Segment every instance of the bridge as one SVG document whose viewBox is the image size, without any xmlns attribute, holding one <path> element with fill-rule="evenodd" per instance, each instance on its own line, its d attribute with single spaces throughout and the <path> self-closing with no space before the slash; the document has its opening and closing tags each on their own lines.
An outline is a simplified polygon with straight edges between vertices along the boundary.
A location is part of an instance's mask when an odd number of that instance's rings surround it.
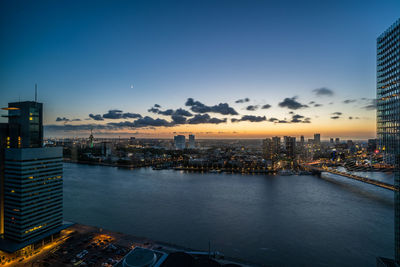
<svg viewBox="0 0 400 267">
<path fill-rule="evenodd" d="M 313 165 L 314 164 L 299 164 L 305 169 L 314 172 L 319 172 L 317 173 L 326 172 L 342 176 L 348 178 L 366 183 L 390 190 L 395 191 L 399 191 L 398 187 L 391 184 L 364 177 L 363 177 L 345 172 L 340 171 L 330 168 L 323 166 L 322 167 Z"/>
</svg>

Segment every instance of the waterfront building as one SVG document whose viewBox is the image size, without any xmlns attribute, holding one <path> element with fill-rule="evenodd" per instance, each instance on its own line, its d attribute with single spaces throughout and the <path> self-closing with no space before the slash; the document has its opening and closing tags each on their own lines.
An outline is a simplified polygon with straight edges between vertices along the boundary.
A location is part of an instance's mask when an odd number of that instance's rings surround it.
<svg viewBox="0 0 400 267">
<path fill-rule="evenodd" d="M 295 156 L 296 143 L 296 139 L 295 137 L 285 136 L 284 139 L 286 153 L 289 158 L 294 158 Z"/>
<path fill-rule="evenodd" d="M 399 132 L 400 118 L 400 19 L 399 19 L 377 38 L 377 98 L 376 102 L 377 108 L 377 133 L 379 148 L 384 154 L 384 159 L 387 163 L 396 165 L 396 170 L 395 185 L 400 187 L 399 168 L 400 140 Z M 400 193 L 396 190 L 395 195 L 395 261 L 400 265 Z"/>
<path fill-rule="evenodd" d="M 314 144 L 316 145 L 320 145 L 321 139 L 320 140 L 320 135 L 321 134 L 317 133 L 315 134 L 314 135 Z"/>
<path fill-rule="evenodd" d="M 193 149 L 195 148 L 195 135 L 191 134 L 189 136 L 189 141 L 188 148 Z"/>
<path fill-rule="evenodd" d="M 376 152 L 375 151 L 377 148 L 377 139 L 368 139 L 367 150 L 370 153 Z"/>
<path fill-rule="evenodd" d="M 186 145 L 186 143 L 185 136 L 183 135 L 176 135 L 178 136 L 174 136 L 174 141 L 175 149 L 180 150 L 181 150 L 185 149 Z"/>
<path fill-rule="evenodd" d="M 43 104 L 31 101 L 25 102 L 9 103 L 7 108 L 2 109 L 8 111 L 8 123 L 0 124 L 0 154 L 1 166 L 0 173 L 1 217 L 0 223 L 1 227 L 0 250 L 7 252 L 14 252 L 50 237 L 67 227 L 63 222 L 63 210 L 62 147 L 43 147 Z"/>
<path fill-rule="evenodd" d="M 305 143 L 305 139 L 303 135 L 301 135 L 300 139 L 300 143 L 301 147 L 304 147 Z"/>
</svg>

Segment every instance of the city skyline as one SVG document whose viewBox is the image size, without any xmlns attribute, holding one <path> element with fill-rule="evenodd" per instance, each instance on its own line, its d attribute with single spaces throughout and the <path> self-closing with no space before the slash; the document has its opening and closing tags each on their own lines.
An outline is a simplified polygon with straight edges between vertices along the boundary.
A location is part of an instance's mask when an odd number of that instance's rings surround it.
<svg viewBox="0 0 400 267">
<path fill-rule="evenodd" d="M 38 83 L 39 101 L 45 102 L 45 136 L 88 136 L 92 127 L 96 136 L 132 136 L 154 138 L 171 138 L 177 134 L 195 134 L 197 138 L 261 138 L 278 135 L 311 136 L 318 131 L 325 138 L 333 137 L 363 139 L 376 137 L 376 115 L 374 99 L 376 94 L 376 39 L 380 33 L 398 19 L 399 2 L 386 1 L 387 5 L 380 5 L 378 1 L 321 3 L 310 1 L 300 4 L 290 0 L 283 3 L 241 2 L 222 2 L 206 2 L 190 4 L 174 3 L 154 5 L 134 2 L 111 5 L 104 3 L 93 6 L 87 3 L 66 6 L 63 2 L 47 4 L 45 9 L 40 8 L 43 3 L 33 5 L 25 4 L 23 10 L 16 3 L 3 3 L 0 33 L 4 41 L 0 46 L 3 59 L 0 100 L 3 107 L 9 102 L 34 99 L 34 84 Z M 371 19 L 376 12 L 387 15 L 378 21 Z"/>
</svg>

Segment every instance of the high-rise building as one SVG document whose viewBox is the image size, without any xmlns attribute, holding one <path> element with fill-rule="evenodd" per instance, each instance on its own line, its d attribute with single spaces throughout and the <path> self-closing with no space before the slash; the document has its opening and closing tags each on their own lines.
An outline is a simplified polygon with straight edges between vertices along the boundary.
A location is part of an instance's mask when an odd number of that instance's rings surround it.
<svg viewBox="0 0 400 267">
<path fill-rule="evenodd" d="M 314 143 L 315 145 L 319 145 L 321 141 L 320 136 L 320 135 L 321 134 L 317 133 L 315 134 L 314 135 Z"/>
<path fill-rule="evenodd" d="M 174 136 L 174 141 L 175 149 L 180 150 L 181 150 L 185 149 L 186 145 L 186 143 L 185 136 L 183 135 L 176 135 L 178 136 Z"/>
<path fill-rule="evenodd" d="M 18 136 L 20 140 L 20 147 L 28 148 L 33 147 L 43 147 L 43 107 L 42 103 L 38 103 L 33 101 L 26 101 L 22 102 L 8 103 L 8 108 L 4 108 L 4 110 L 8 110 L 8 125 L 17 125 L 19 128 L 18 132 L 14 131 L 10 137 L 11 143 L 18 143 Z"/>
<path fill-rule="evenodd" d="M 280 153 L 281 140 L 280 137 L 273 137 L 271 138 L 267 138 L 263 140 L 263 154 L 265 159 L 268 160 L 273 160 L 277 159 Z"/>
<path fill-rule="evenodd" d="M 191 134 L 190 133 L 189 138 L 188 148 L 193 149 L 195 148 L 195 135 Z"/>
<path fill-rule="evenodd" d="M 284 139 L 286 153 L 288 157 L 293 158 L 295 157 L 296 139 L 295 137 L 285 136 Z"/>
<path fill-rule="evenodd" d="M 335 144 L 339 144 L 340 142 L 340 138 L 335 138 Z"/>
<path fill-rule="evenodd" d="M 39 102 L 25 101 L 27 102 L 10 103 L 4 110 L 8 110 L 8 123 L 0 124 L 0 194 L 1 198 L 0 207 L 0 235 L 0 251 L 13 252 L 56 234 L 66 226 L 63 222 L 63 191 L 62 168 L 62 147 L 43 147 L 43 134 L 42 113 L 43 105 Z"/>
<path fill-rule="evenodd" d="M 400 18 L 377 38 L 377 129 L 377 135 L 380 149 L 384 154 L 385 162 L 396 165 L 396 175 L 394 183 L 396 186 L 400 186 L 399 170 L 400 138 L 399 132 L 400 118 Z M 395 260 L 400 265 L 400 192 L 395 190 Z"/>
<path fill-rule="evenodd" d="M 62 147 L 50 147 L 46 148 L 14 148 L 6 149 L 5 154 L 4 197 L 4 237 L 11 240 L 21 243 L 32 239 L 61 226 L 62 224 L 63 207 L 62 156 Z"/>
</svg>

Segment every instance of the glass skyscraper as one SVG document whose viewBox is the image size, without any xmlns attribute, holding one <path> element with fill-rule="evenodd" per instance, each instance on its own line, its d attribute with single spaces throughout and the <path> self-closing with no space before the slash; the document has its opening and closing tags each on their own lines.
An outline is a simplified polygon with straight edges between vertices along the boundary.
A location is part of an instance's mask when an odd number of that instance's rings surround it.
<svg viewBox="0 0 400 267">
<path fill-rule="evenodd" d="M 27 247 L 32 247 L 42 240 L 51 238 L 67 226 L 63 222 L 63 184 L 62 173 L 63 167 L 61 147 L 43 147 L 43 104 L 32 101 L 9 103 L 8 108 L 2 108 L 8 112 L 8 123 L 0 123 L 0 250 L 11 253 Z"/>
<path fill-rule="evenodd" d="M 400 187 L 399 171 L 400 137 L 399 138 L 400 130 L 400 18 L 396 22 L 377 38 L 377 132 L 380 150 L 384 153 L 385 162 L 396 165 L 396 172 L 395 185 Z M 400 194 L 397 190 L 395 193 L 395 260 L 400 263 Z"/>
</svg>

